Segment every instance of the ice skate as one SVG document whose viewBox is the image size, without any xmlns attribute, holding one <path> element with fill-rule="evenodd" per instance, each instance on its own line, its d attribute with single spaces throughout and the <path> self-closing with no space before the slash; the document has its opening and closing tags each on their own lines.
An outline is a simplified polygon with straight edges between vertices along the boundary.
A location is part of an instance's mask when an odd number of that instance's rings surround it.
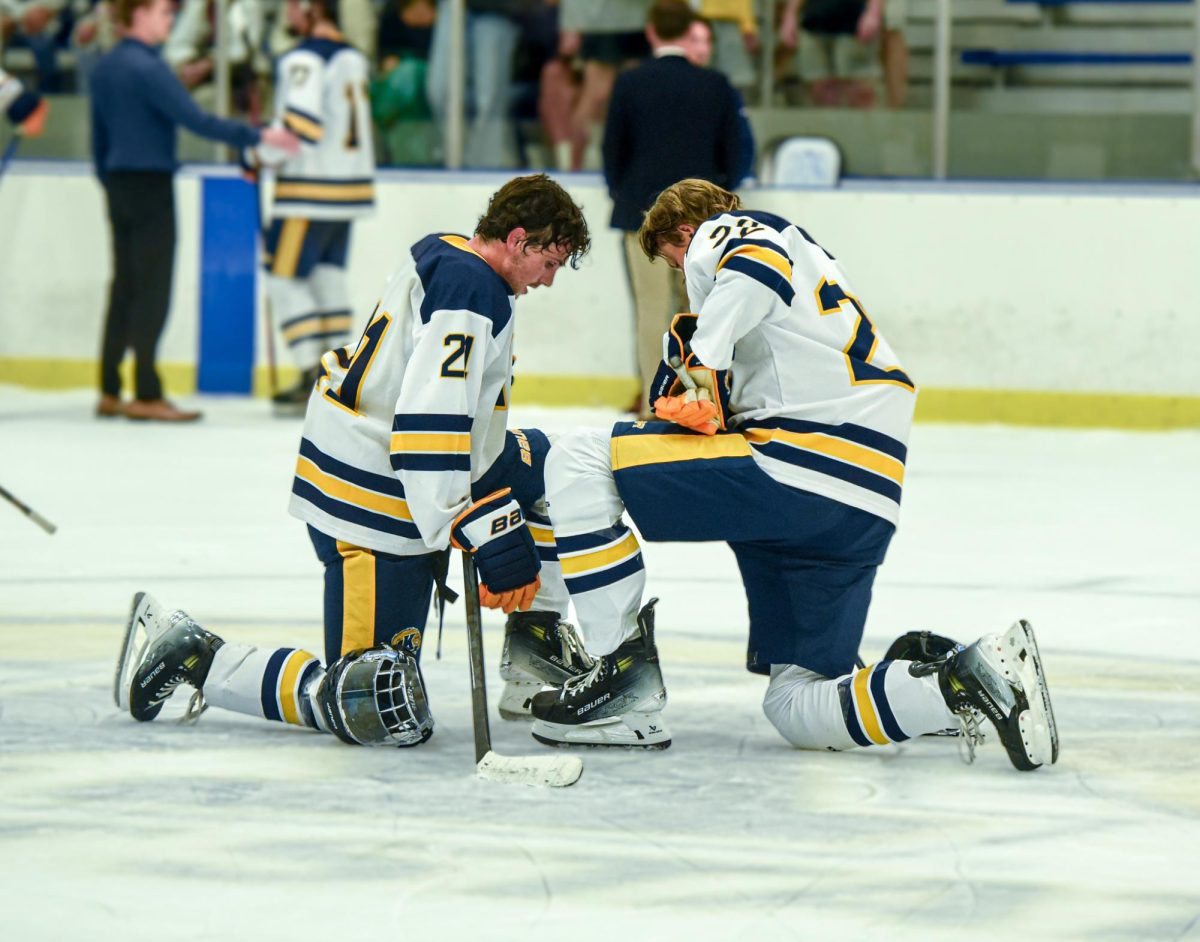
<svg viewBox="0 0 1200 942">
<path fill-rule="evenodd" d="M 166 612 L 149 593 L 138 593 L 135 597 L 114 679 L 114 698 L 118 706 L 140 721 L 152 721 L 179 684 L 186 683 L 200 691 L 210 668 L 214 653 L 224 641 L 201 627 L 182 611 Z M 202 696 L 194 698 L 188 709 L 188 716 L 194 717 L 204 710 Z"/>
<path fill-rule="evenodd" d="M 670 735 L 659 716 L 667 699 L 654 638 L 654 609 L 657 599 L 652 599 L 638 614 L 638 631 L 614 652 L 596 659 L 588 672 L 567 680 L 560 690 L 544 691 L 533 696 L 530 710 L 535 720 L 531 734 L 540 742 L 550 745 L 620 746 L 665 748 L 670 745 Z"/>
<path fill-rule="evenodd" d="M 949 708 L 959 715 L 972 757 L 974 745 L 982 741 L 980 718 L 985 717 L 992 723 L 1014 766 L 1019 770 L 1028 771 L 1056 761 L 1058 756 L 1058 735 L 1040 657 L 1032 627 L 1022 619 L 1004 633 L 986 635 L 960 652 L 951 654 L 941 665 L 938 672 L 940 686 Z"/>
<path fill-rule="evenodd" d="M 592 660 L 586 653 L 573 626 L 559 619 L 558 612 L 513 612 L 507 619 L 500 663 L 500 677 L 506 682 L 498 706 L 500 716 L 507 720 L 527 719 L 530 715 L 530 706 L 533 696 L 547 687 L 560 687 L 569 678 L 583 674 L 592 667 Z"/>
<path fill-rule="evenodd" d="M 302 372 L 299 380 L 295 386 L 277 393 L 272 398 L 272 412 L 277 417 L 303 417 L 314 385 L 320 372 L 320 366 Z"/>
</svg>

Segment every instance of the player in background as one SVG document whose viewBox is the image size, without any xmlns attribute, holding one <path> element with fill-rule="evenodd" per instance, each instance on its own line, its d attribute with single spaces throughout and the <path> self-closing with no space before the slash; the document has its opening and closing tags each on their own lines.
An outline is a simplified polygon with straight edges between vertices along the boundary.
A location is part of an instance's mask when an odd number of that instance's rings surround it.
<svg viewBox="0 0 1200 942">
<path fill-rule="evenodd" d="M 637 540 L 620 519 L 626 510 L 644 538 L 653 541 L 727 541 L 734 552 L 749 603 L 749 669 L 770 675 L 763 710 L 779 732 L 796 747 L 837 750 L 899 741 L 961 725 L 971 750 L 980 738 L 980 713 L 993 722 L 1014 766 L 1025 771 L 1057 760 L 1057 735 L 1033 630 L 1024 621 L 964 648 L 946 639 L 905 635 L 880 662 L 854 670 L 874 580 L 896 526 L 916 387 L 870 319 L 839 263 L 802 228 L 773 214 L 743 210 L 737 196 L 711 183 L 689 178 L 663 191 L 648 212 L 638 235 L 644 252 L 684 271 L 693 314 L 678 314 L 664 339 L 664 361 L 649 395 L 658 421 L 616 424 L 611 432 L 580 430 L 559 437 L 546 467 L 547 493 L 557 546 L 587 652 L 596 659 L 592 671 L 533 698 L 534 736 L 547 742 L 600 742 L 607 727 L 646 725 L 666 698 L 653 637 L 653 600 L 639 612 L 646 577 Z"/>
<path fill-rule="evenodd" d="M 507 683 L 500 710 L 509 718 L 525 714 L 533 692 L 586 669 L 572 628 L 558 620 L 568 600 L 542 499 L 547 437 L 537 430 L 505 430 L 512 378 L 515 301 L 529 289 L 551 285 L 563 264 L 575 265 L 591 244 L 583 213 L 564 190 L 543 174 L 512 179 L 494 194 L 473 235 L 433 234 L 419 240 L 388 283 L 358 343 L 326 354 L 310 397 L 293 482 L 290 513 L 306 522 L 316 554 L 325 566 L 325 663 L 305 650 L 225 643 L 180 612 L 171 612 L 139 592 L 116 673 L 116 699 L 139 720 L 152 720 L 179 683 L 191 684 L 210 705 L 335 733 L 348 743 L 416 745 L 433 731 L 418 662 L 433 586 L 443 589 L 450 545 L 473 553 L 481 581 L 481 602 L 509 613 L 500 670 Z"/>
<path fill-rule="evenodd" d="M 27 137 L 37 137 L 42 132 L 48 109 L 45 99 L 37 93 L 27 91 L 20 80 L 0 68 L 0 113 L 17 128 L 20 134 Z"/>
<path fill-rule="evenodd" d="M 295 387 L 275 393 L 272 406 L 278 415 L 303 415 L 323 354 L 350 341 L 351 311 L 345 272 L 352 222 L 374 212 L 374 149 L 368 89 L 369 65 L 365 56 L 345 41 L 337 27 L 336 0 L 287 0 L 283 11 L 290 31 L 302 39 L 298 45 L 280 58 L 277 71 L 275 125 L 288 128 L 301 139 L 301 152 L 291 159 L 261 146 L 249 160 L 269 168 L 260 174 L 265 248 L 266 289 L 272 316 L 301 374 Z"/>
</svg>

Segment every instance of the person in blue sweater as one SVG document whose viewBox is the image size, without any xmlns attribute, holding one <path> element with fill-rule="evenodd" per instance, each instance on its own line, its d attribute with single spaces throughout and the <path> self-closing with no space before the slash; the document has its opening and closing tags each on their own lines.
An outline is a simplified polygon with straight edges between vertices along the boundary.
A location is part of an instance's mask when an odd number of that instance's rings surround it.
<svg viewBox="0 0 1200 942">
<path fill-rule="evenodd" d="M 102 342 L 98 416 L 163 421 L 189 421 L 199 418 L 201 413 L 181 410 L 165 399 L 155 363 L 157 347 L 169 310 L 175 243 L 173 176 L 176 169 L 176 130 L 179 125 L 200 136 L 241 149 L 262 142 L 292 154 L 299 151 L 299 139 L 285 129 L 259 129 L 202 112 L 157 51 L 170 34 L 174 18 L 173 0 L 116 0 L 116 17 L 124 29 L 124 39 L 97 63 L 91 80 L 93 155 L 96 171 L 105 190 L 114 251 L 114 270 Z M 135 387 L 133 400 L 122 403 L 119 366 L 128 348 L 135 356 Z"/>
</svg>

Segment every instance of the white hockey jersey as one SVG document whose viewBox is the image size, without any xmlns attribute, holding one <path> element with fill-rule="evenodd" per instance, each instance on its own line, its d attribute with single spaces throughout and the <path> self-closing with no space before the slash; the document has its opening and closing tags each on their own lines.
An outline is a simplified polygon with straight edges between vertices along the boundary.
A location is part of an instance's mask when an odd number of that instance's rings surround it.
<svg viewBox="0 0 1200 942">
<path fill-rule="evenodd" d="M 272 216 L 344 221 L 372 214 L 374 205 L 374 149 L 368 85 L 369 65 L 363 53 L 341 41 L 309 38 L 279 60 L 276 90 L 276 123 L 293 131 L 302 141 L 301 152 L 278 167 L 270 212 Z"/>
<path fill-rule="evenodd" d="M 746 436 L 758 465 L 776 481 L 846 503 L 895 522 L 898 517 L 908 439 L 917 389 L 873 324 L 838 263 L 801 228 L 769 213 L 747 211 L 722 214 L 705 221 L 697 230 L 685 256 L 685 274 L 691 310 L 699 315 L 690 347 L 706 367 L 730 371 L 730 426 Z"/>
<path fill-rule="evenodd" d="M 447 547 L 451 522 L 470 503 L 470 487 L 494 462 L 503 450 L 512 366 L 514 297 L 506 282 L 458 235 L 429 235 L 413 246 L 408 260 L 391 278 L 358 344 L 325 354 L 322 373 L 309 400 L 289 508 L 290 512 L 330 536 L 352 544 L 399 555 L 416 555 Z"/>
</svg>

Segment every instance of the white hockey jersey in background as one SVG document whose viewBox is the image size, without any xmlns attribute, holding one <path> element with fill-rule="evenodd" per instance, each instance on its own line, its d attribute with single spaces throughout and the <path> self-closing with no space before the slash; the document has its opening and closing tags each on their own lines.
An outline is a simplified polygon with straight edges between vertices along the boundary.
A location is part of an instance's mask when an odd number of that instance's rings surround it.
<svg viewBox="0 0 1200 942">
<path fill-rule="evenodd" d="M 390 280 L 358 344 L 324 355 L 322 372 L 308 403 L 289 511 L 330 536 L 353 544 L 398 555 L 416 555 L 447 547 L 450 523 L 470 502 L 470 484 L 484 474 L 503 450 L 512 365 L 514 297 L 505 281 L 457 235 L 429 235 L 413 246 L 408 260 Z"/>
<path fill-rule="evenodd" d="M 706 221 L 697 229 L 684 260 L 690 309 L 699 315 L 690 347 L 706 367 L 730 370 L 730 426 L 746 436 L 758 465 L 777 481 L 849 504 L 895 522 L 898 517 L 907 443 L 917 390 L 883 337 L 878 333 L 837 262 L 802 229 L 773 214 L 749 211 L 722 214 Z"/>
<path fill-rule="evenodd" d="M 344 221 L 372 214 L 374 205 L 374 149 L 368 88 L 369 66 L 364 54 L 343 42 L 309 38 L 279 60 L 274 123 L 288 128 L 302 140 L 301 152 L 278 167 L 271 216 Z"/>
</svg>

